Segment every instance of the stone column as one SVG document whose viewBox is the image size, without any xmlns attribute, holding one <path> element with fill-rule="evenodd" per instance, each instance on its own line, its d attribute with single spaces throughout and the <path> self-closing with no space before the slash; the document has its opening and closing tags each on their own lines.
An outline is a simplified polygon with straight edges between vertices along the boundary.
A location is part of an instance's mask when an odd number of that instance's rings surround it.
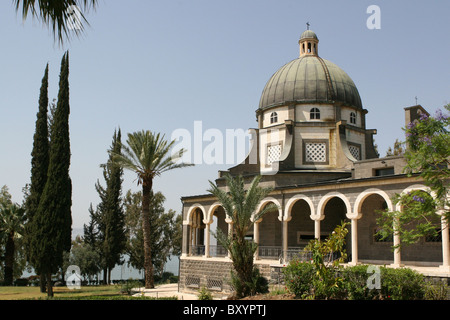
<svg viewBox="0 0 450 320">
<path fill-rule="evenodd" d="M 440 268 L 446 270 L 444 271 L 450 272 L 450 250 L 449 229 L 449 224 L 444 211 L 440 211 L 439 213 L 441 216 L 441 231 L 442 243 L 443 259 L 443 263 L 440 267 Z"/>
<path fill-rule="evenodd" d="M 233 233 L 233 224 L 232 220 L 227 218 L 227 219 L 224 220 L 228 223 L 228 236 L 231 237 Z M 228 251 L 227 256 L 230 260 L 231 259 L 231 255 L 230 251 Z"/>
<path fill-rule="evenodd" d="M 287 220 L 283 220 L 282 222 L 283 226 L 282 233 L 282 243 L 283 257 L 283 261 L 286 262 L 287 262 L 288 244 L 288 222 Z"/>
<path fill-rule="evenodd" d="M 183 222 L 182 230 L 183 234 L 182 241 L 182 253 L 181 257 L 185 257 L 188 256 L 189 252 L 189 240 L 190 242 L 189 229 L 190 229 L 188 224 L 185 224 L 185 222 Z"/>
<path fill-rule="evenodd" d="M 204 236 L 205 244 L 205 251 L 204 258 L 209 258 L 210 256 L 210 226 L 211 222 L 209 221 L 205 222 L 204 220 L 205 224 L 205 232 Z"/>
<path fill-rule="evenodd" d="M 315 239 L 320 239 L 321 234 L 320 227 L 320 223 L 324 218 L 324 216 L 316 215 L 311 215 L 310 217 L 313 221 L 314 219 L 315 227 Z"/>
<path fill-rule="evenodd" d="M 393 241 L 394 247 L 400 245 L 400 240 L 401 242 L 400 236 L 397 231 L 398 218 L 394 218 L 394 229 L 393 227 L 394 232 Z M 391 265 L 394 267 L 398 267 L 402 266 L 401 263 L 401 251 L 399 247 L 398 247 L 394 249 L 394 263 Z"/>
<path fill-rule="evenodd" d="M 192 223 L 188 225 L 189 230 L 188 251 L 188 255 L 191 256 L 192 254 L 192 249 L 193 233 L 193 228 Z"/>
<path fill-rule="evenodd" d="M 262 220 L 262 219 L 259 220 L 254 222 L 253 229 L 254 227 L 254 242 L 259 245 L 259 225 Z M 254 255 L 254 259 L 257 260 L 259 260 L 259 246 Z"/>
<path fill-rule="evenodd" d="M 357 213 L 355 214 L 347 215 L 347 218 L 351 219 L 351 243 L 352 259 L 350 263 L 348 264 L 352 265 L 356 265 L 359 264 L 358 257 L 358 221 L 361 217 L 362 215 L 361 213 Z"/>
</svg>

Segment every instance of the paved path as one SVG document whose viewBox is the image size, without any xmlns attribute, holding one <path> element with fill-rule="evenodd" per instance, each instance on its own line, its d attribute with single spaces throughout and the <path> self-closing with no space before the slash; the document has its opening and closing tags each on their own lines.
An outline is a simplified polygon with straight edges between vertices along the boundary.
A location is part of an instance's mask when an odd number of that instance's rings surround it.
<svg viewBox="0 0 450 320">
<path fill-rule="evenodd" d="M 158 286 L 153 289 L 136 288 L 135 291 L 140 291 L 132 296 L 139 296 L 143 294 L 146 296 L 159 298 L 164 297 L 176 297 L 180 300 L 198 300 L 198 296 L 195 294 L 193 294 L 178 292 L 178 284 L 167 284 Z"/>
</svg>

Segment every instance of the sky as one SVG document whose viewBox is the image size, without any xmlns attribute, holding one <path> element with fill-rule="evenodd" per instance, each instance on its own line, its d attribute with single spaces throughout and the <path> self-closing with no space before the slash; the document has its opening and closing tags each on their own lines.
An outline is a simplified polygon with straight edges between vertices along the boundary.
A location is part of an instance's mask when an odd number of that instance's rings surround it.
<svg viewBox="0 0 450 320">
<path fill-rule="evenodd" d="M 89 222 L 88 207 L 99 202 L 94 184 L 99 180 L 103 184 L 101 164 L 106 162 L 114 131 L 120 127 L 124 143 L 128 133 L 144 130 L 163 133 L 168 140 L 176 129 L 184 129 L 193 133 L 196 121 L 201 121 L 203 132 L 213 128 L 220 131 L 257 128 L 255 113 L 263 88 L 274 72 L 286 63 L 298 57 L 298 40 L 308 21 L 320 39 L 319 56 L 340 66 L 354 80 L 366 110 L 366 128 L 377 129 L 375 141 L 382 156 L 396 139 L 403 140 L 404 108 L 419 103 L 431 113 L 450 102 L 450 26 L 447 22 L 450 9 L 450 2 L 438 0 L 422 1 L 402 0 L 392 1 L 370 0 L 312 1 L 290 0 L 101 0 L 95 11 L 89 11 L 86 16 L 90 24 L 81 37 L 75 38 L 61 46 L 54 40 L 52 32 L 39 21 L 30 17 L 25 21 L 15 11 L 12 0 L 1 0 L 0 5 L 0 186 L 7 185 L 15 202 L 23 202 L 22 188 L 30 181 L 31 155 L 40 87 L 46 64 L 49 63 L 49 98 L 57 98 L 61 57 L 68 49 L 70 57 L 70 134 L 72 151 L 70 173 L 73 185 L 72 206 L 73 228 L 81 228 Z M 218 177 L 218 170 L 225 170 L 235 164 L 202 164 L 165 173 L 154 180 L 154 190 L 162 192 L 166 196 L 165 208 L 181 212 L 181 197 L 208 193 L 209 183 Z M 128 171 L 124 176 L 123 192 L 140 190 L 134 174 Z M 380 8 L 379 29 L 369 29 L 367 23 L 374 13 L 366 11 L 371 4 Z"/>
</svg>

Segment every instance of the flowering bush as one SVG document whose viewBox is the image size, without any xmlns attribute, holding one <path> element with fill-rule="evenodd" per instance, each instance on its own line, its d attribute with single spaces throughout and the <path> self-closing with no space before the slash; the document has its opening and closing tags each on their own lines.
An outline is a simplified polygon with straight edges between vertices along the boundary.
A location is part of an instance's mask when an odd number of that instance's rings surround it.
<svg viewBox="0 0 450 320">
<path fill-rule="evenodd" d="M 450 171 L 449 167 L 450 161 L 450 117 L 442 112 L 442 110 L 438 110 L 434 117 L 426 114 L 422 114 L 420 119 L 408 124 L 405 130 L 407 148 L 405 155 L 407 162 L 406 170 L 408 174 L 419 173 L 423 177 L 427 184 L 436 194 L 436 198 L 441 201 L 440 207 L 444 207 L 448 188 L 448 183 L 446 183 L 446 179 L 450 178 Z M 450 104 L 445 107 L 450 112 Z"/>
<path fill-rule="evenodd" d="M 436 213 L 441 210 L 449 217 L 448 207 L 450 206 L 447 195 L 449 194 L 450 164 L 450 117 L 439 109 L 433 117 L 423 112 L 419 119 L 413 121 L 404 128 L 406 136 L 406 150 L 404 154 L 407 164 L 404 171 L 410 176 L 416 175 L 421 177 L 433 193 L 434 197 L 422 191 L 416 191 L 406 194 L 396 195 L 393 200 L 394 204 L 399 206 L 402 210 L 390 212 L 387 210 L 380 215 L 377 222 L 380 227 L 379 235 L 383 238 L 393 237 L 394 232 L 401 236 L 401 245 L 416 243 L 421 237 L 436 237 L 440 229 L 440 217 Z M 450 111 L 450 104 L 444 107 Z M 393 229 L 395 223 L 396 230 Z"/>
<path fill-rule="evenodd" d="M 303 298 L 309 295 L 311 291 L 311 284 L 315 273 L 313 264 L 309 262 L 304 262 L 297 260 L 292 260 L 283 270 L 285 278 L 285 284 L 287 289 L 298 297 L 302 297 Z"/>
</svg>

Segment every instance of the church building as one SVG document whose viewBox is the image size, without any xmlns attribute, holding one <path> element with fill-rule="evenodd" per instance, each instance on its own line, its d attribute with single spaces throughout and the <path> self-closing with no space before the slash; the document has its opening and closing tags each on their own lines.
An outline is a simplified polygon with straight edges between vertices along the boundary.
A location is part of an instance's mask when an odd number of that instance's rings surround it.
<svg viewBox="0 0 450 320">
<path fill-rule="evenodd" d="M 270 279 L 273 268 L 288 263 L 291 257 L 302 251 L 311 239 L 325 238 L 344 220 L 350 222 L 346 246 L 349 265 L 367 263 L 397 267 L 405 265 L 432 267 L 450 277 L 450 262 L 449 233 L 445 219 L 441 218 L 442 232 L 439 237 L 423 239 L 418 243 L 393 251 L 392 247 L 402 241 L 398 235 L 384 240 L 377 236 L 377 211 L 386 209 L 397 210 L 392 200 L 393 196 L 413 190 L 430 191 L 418 176 L 409 177 L 402 171 L 406 163 L 402 155 L 379 158 L 374 143 L 375 129 L 366 128 L 366 116 L 369 112 L 364 107 L 356 85 L 344 70 L 319 55 L 319 38 L 309 27 L 301 36 L 299 42 L 299 56 L 277 70 L 265 85 L 256 111 L 257 127 L 253 131 L 252 147 L 245 161 L 226 172 L 232 175 L 242 175 L 248 183 L 257 175 L 262 175 L 261 186 L 274 188 L 269 196 L 260 203 L 260 209 L 272 202 L 278 207 L 277 211 L 267 213 L 262 219 L 254 223 L 253 232 L 247 237 L 260 245 L 254 259 L 263 275 Z M 210 231 L 217 227 L 226 233 L 232 231 L 232 225 L 217 199 L 212 194 L 203 194 L 182 197 L 183 213 L 183 237 L 179 285 L 181 291 L 198 289 L 204 286 L 210 290 L 229 291 L 229 280 L 232 264 L 227 252 L 216 243 Z M 429 113 L 419 105 L 405 108 L 405 125 L 417 119 L 421 113 Z M 224 172 L 220 172 L 216 184 L 225 189 Z"/>
</svg>

